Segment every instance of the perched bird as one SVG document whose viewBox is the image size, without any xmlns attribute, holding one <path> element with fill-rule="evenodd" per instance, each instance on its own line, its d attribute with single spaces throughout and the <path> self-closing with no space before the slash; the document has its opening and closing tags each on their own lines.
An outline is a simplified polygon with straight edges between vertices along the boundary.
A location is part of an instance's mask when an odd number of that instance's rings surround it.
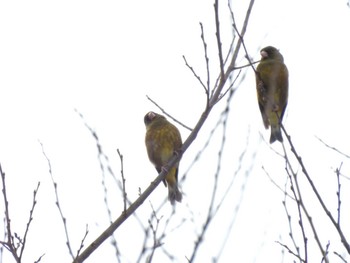
<svg viewBox="0 0 350 263">
<path fill-rule="evenodd" d="M 177 150 L 181 149 L 182 143 L 181 136 L 179 130 L 172 124 L 163 116 L 154 112 L 150 111 L 145 115 L 144 120 L 146 127 L 146 133 L 145 140 L 148 156 L 150 160 L 154 165 L 158 173 L 160 173 L 162 169 L 167 169 L 166 166 L 168 162 Z M 182 198 L 182 195 L 178 188 L 177 184 L 178 180 L 178 170 L 179 162 L 174 167 L 169 170 L 168 173 L 163 181 L 166 187 L 168 185 L 168 198 L 170 202 L 174 205 L 175 201 L 181 202 Z"/>
<path fill-rule="evenodd" d="M 270 143 L 277 141 L 283 142 L 280 124 L 282 120 L 287 104 L 288 98 L 288 70 L 284 62 L 282 54 L 275 47 L 269 46 L 262 49 L 260 52 L 262 58 L 256 70 L 256 83 L 258 102 L 265 128 L 268 129 L 271 125 L 271 132 Z"/>
</svg>

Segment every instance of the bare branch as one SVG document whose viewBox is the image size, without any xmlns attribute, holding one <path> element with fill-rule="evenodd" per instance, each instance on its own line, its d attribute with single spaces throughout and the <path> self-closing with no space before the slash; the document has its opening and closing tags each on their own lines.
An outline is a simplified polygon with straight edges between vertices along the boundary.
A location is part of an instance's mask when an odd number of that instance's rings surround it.
<svg viewBox="0 0 350 263">
<path fill-rule="evenodd" d="M 190 65 L 187 61 L 186 57 L 184 55 L 183 58 L 185 62 L 185 64 L 190 70 L 198 81 L 199 81 L 200 85 L 204 88 L 206 94 L 208 94 L 208 90 L 206 86 L 203 82 L 200 77 L 195 71 L 193 67 L 191 66 Z"/>
<path fill-rule="evenodd" d="M 316 136 L 317 139 L 327 147 L 330 148 L 330 149 L 335 151 L 344 156 L 345 156 L 345 157 L 350 159 L 350 155 L 348 155 L 344 153 L 336 148 L 332 146 L 331 146 L 323 141 L 323 140 Z"/>
<path fill-rule="evenodd" d="M 238 34 L 239 35 L 239 39 L 236 46 L 234 54 L 233 54 L 231 62 L 227 71 L 227 72 L 231 72 L 233 71 L 235 67 L 235 63 L 238 56 L 238 54 L 240 50 L 240 46 L 241 46 L 243 42 L 244 36 L 246 32 L 250 16 L 254 4 L 254 0 L 251 0 L 247 11 L 245 19 L 243 25 L 242 29 L 239 33 L 239 31 L 237 28 L 233 14 L 232 8 L 231 7 L 229 2 L 229 6 L 232 17 L 233 23 L 233 26 L 235 30 Z"/>
<path fill-rule="evenodd" d="M 349 254 L 350 254 L 350 245 L 347 240 L 341 228 L 337 223 L 337 222 L 334 218 L 331 213 L 328 209 L 323 200 L 312 180 L 303 162 L 301 157 L 298 154 L 295 147 L 292 142 L 290 135 L 287 132 L 282 123 L 281 127 L 286 137 L 291 148 L 291 150 L 298 162 L 302 169 L 303 174 L 304 174 L 316 197 L 324 211 L 329 218 L 336 229 L 341 239 L 341 241 L 343 245 Z"/>
<path fill-rule="evenodd" d="M 71 256 L 73 260 L 75 257 L 73 253 L 70 240 L 69 235 L 67 224 L 67 221 L 63 213 L 63 211 L 61 207 L 59 199 L 57 182 L 55 180 L 52 171 L 51 163 L 50 160 L 46 154 L 43 144 L 39 141 L 40 144 L 42 149 L 42 153 L 45 158 L 47 162 L 51 179 L 54 189 L 56 201 L 56 205 L 60 214 L 60 218 L 61 217 L 64 229 L 66 238 L 66 243 L 70 256 Z"/>
<path fill-rule="evenodd" d="M 9 208 L 9 203 L 7 197 L 6 185 L 5 180 L 5 174 L 2 169 L 1 164 L 0 165 L 0 170 L 3 188 L 2 191 L 4 199 L 5 207 L 5 218 L 6 224 L 7 238 L 7 242 L 1 242 L 2 245 L 11 252 L 14 258 L 18 263 L 20 262 L 20 258 L 17 254 L 17 249 L 15 245 L 11 228 L 11 222 Z"/>
<path fill-rule="evenodd" d="M 161 110 L 161 112 L 178 124 L 192 132 L 193 130 L 193 129 L 179 121 L 170 115 L 160 106 L 153 100 L 147 95 L 146 96 L 149 101 L 150 101 Z"/>
<path fill-rule="evenodd" d="M 163 169 L 162 171 L 144 192 L 140 196 L 137 200 L 128 207 L 105 231 L 82 252 L 81 255 L 74 260 L 74 263 L 78 263 L 82 262 L 102 244 L 107 238 L 111 236 L 116 229 L 132 214 L 136 211 L 136 210 L 146 199 L 166 176 L 166 171 Z M 210 99 L 209 103 L 206 107 L 196 125 L 188 137 L 183 144 L 177 155 L 174 155 L 169 161 L 167 165 L 170 170 L 181 158 L 183 154 L 188 148 L 196 138 L 201 128 L 205 122 L 210 112 L 218 100 L 219 96 L 223 89 L 227 79 L 231 73 L 234 66 L 241 43 L 240 39 L 236 47 L 235 53 L 231 61 L 231 67 L 225 72 L 224 77 L 220 79 L 218 87 L 213 95 Z M 243 37 L 245 33 L 251 11 L 254 2 L 255 1 L 251 0 L 246 16 L 245 22 L 242 29 L 241 36 Z"/>
<path fill-rule="evenodd" d="M 23 253 L 24 253 L 27 242 L 28 233 L 29 233 L 30 226 L 33 220 L 33 216 L 35 207 L 36 207 L 37 201 L 36 197 L 40 186 L 40 182 L 38 182 L 37 186 L 33 193 L 33 199 L 32 206 L 29 213 L 29 216 L 23 238 L 23 240 L 16 232 L 13 237 L 11 226 L 11 222 L 9 208 L 9 204 L 7 196 L 6 185 L 5 174 L 2 170 L 1 163 L 0 164 L 0 172 L 2 180 L 3 190 L 2 189 L 5 205 L 5 238 L 7 234 L 7 241 L 0 241 L 0 244 L 6 248 L 10 252 L 17 263 L 22 262 Z M 19 242 L 16 245 L 14 239 L 15 239 Z M 43 256 L 38 259 L 40 260 Z"/>
<path fill-rule="evenodd" d="M 340 195 L 341 190 L 340 175 L 340 171 L 342 167 L 342 162 L 339 167 L 339 168 L 336 169 L 337 182 L 338 188 L 337 193 L 336 191 L 338 203 L 337 208 L 337 223 L 340 227 L 340 221 L 341 205 L 341 197 L 340 199 L 341 193 Z"/>
<path fill-rule="evenodd" d="M 342 257 L 344 256 L 341 256 L 338 252 L 334 251 L 336 252 L 332 252 L 339 257 L 344 263 L 349 263 Z"/>
<path fill-rule="evenodd" d="M 204 33 L 203 25 L 204 24 L 200 23 L 201 31 L 201 37 L 203 45 L 204 50 L 204 54 L 206 66 L 207 78 L 206 92 L 207 98 L 207 103 L 209 102 L 210 96 L 210 75 L 209 64 L 209 60 L 207 50 L 207 44 L 205 40 Z"/>
<path fill-rule="evenodd" d="M 305 260 L 301 258 L 298 254 L 294 253 L 288 246 L 284 244 L 279 241 L 276 241 L 276 243 L 280 244 L 280 245 L 286 249 L 287 249 L 288 252 L 293 255 L 301 261 L 299 262 L 306 262 Z"/>
<path fill-rule="evenodd" d="M 120 159 L 121 169 L 120 173 L 121 173 L 122 184 L 123 198 L 124 207 L 124 211 L 126 210 L 127 196 L 125 185 L 126 180 L 125 179 L 124 175 L 123 160 L 123 156 L 119 150 L 118 148 L 117 151 L 117 152 Z"/>
<path fill-rule="evenodd" d="M 217 0 L 215 0 L 214 7 L 215 18 L 216 36 L 218 52 L 220 67 L 220 78 L 223 79 L 224 77 L 224 62 L 222 48 L 221 37 L 220 30 L 219 11 L 219 1 Z"/>
<path fill-rule="evenodd" d="M 32 208 L 31 208 L 29 217 L 26 228 L 23 239 L 22 244 L 22 246 L 20 252 L 19 258 L 22 259 L 22 256 L 25 248 L 27 237 L 29 231 L 30 225 L 33 219 L 33 215 L 35 207 L 37 203 L 36 198 L 40 186 L 40 182 L 38 182 L 37 186 L 33 193 L 33 197 Z"/>
</svg>

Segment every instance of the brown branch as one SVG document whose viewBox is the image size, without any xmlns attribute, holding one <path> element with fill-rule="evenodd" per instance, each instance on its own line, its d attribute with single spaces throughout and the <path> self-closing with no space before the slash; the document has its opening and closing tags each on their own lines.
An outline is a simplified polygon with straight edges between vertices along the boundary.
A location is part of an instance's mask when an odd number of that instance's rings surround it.
<svg viewBox="0 0 350 263">
<path fill-rule="evenodd" d="M 131 215 L 135 212 L 138 208 L 155 189 L 159 184 L 166 176 L 166 170 L 163 169 L 162 171 L 155 179 L 150 185 L 139 197 L 136 201 L 129 206 L 129 208 L 122 212 L 122 213 L 104 232 L 83 251 L 81 255 L 77 257 L 74 261 L 74 263 L 78 263 L 82 262 L 92 254 L 105 240 L 111 236 L 116 229 Z M 208 104 L 203 112 L 196 125 L 188 137 L 183 144 L 181 148 L 178 153 L 171 158 L 167 164 L 170 169 L 178 162 L 189 147 L 196 138 L 200 130 L 208 117 L 209 114 L 219 98 L 220 94 L 224 87 L 227 79 L 232 72 L 241 44 L 242 39 L 240 39 L 237 44 L 235 52 L 232 58 L 231 63 L 229 69 L 225 73 L 223 77 L 219 81 L 218 87 L 214 93 L 211 97 Z M 244 24 L 241 33 L 242 38 L 246 31 L 248 22 L 254 1 L 255 0 L 251 0 L 246 16 Z"/>
<path fill-rule="evenodd" d="M 302 169 L 302 171 L 318 200 L 321 206 L 328 217 L 336 229 L 343 245 L 349 254 L 350 254 L 350 245 L 347 240 L 340 226 L 334 218 L 331 213 L 328 209 L 323 200 L 316 187 L 311 178 L 301 157 L 299 156 L 293 143 L 290 136 L 285 129 L 285 127 L 281 123 L 281 127 L 286 137 L 291 148 L 291 150 L 298 162 Z"/>
<path fill-rule="evenodd" d="M 287 156 L 287 154 L 285 148 L 283 143 L 283 145 L 284 157 L 286 162 L 287 168 L 286 166 L 287 174 L 290 176 L 288 169 L 291 171 L 297 191 L 298 197 L 296 201 L 299 208 L 299 204 L 303 210 L 304 214 L 305 214 L 314 236 L 314 238 L 320 250 L 324 260 L 328 263 L 329 263 L 329 260 L 327 256 L 327 251 L 324 250 L 319 237 L 318 233 L 314 224 L 311 216 L 309 213 L 303 200 L 301 191 L 299 185 L 297 174 L 293 169 L 291 164 Z M 304 238 L 306 238 L 304 235 L 304 229 L 302 225 L 299 226 L 301 227 L 303 234 Z M 291 180 L 291 187 L 294 187 L 293 182 L 293 180 Z M 304 240 L 304 245 L 307 249 L 306 244 L 306 240 Z M 307 260 L 307 254 L 305 259 Z"/>
</svg>

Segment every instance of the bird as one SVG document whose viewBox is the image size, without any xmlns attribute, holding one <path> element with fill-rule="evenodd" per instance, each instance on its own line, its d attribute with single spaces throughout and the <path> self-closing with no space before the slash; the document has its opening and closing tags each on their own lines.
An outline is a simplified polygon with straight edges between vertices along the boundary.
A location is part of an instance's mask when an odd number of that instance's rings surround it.
<svg viewBox="0 0 350 263">
<path fill-rule="evenodd" d="M 146 128 L 145 142 L 148 156 L 150 161 L 155 167 L 158 173 L 161 173 L 162 168 L 168 170 L 167 164 L 174 154 L 177 154 L 182 145 L 181 135 L 178 129 L 163 116 L 151 111 L 144 116 L 144 121 Z M 176 201 L 181 203 L 182 195 L 178 187 L 178 177 L 179 161 L 168 172 L 163 181 L 164 185 L 168 188 L 168 199 L 173 206 Z"/>
<path fill-rule="evenodd" d="M 282 143 L 283 139 L 280 125 L 284 115 L 288 100 L 288 83 L 289 74 L 282 55 L 279 50 L 272 46 L 267 46 L 260 50 L 261 59 L 259 64 L 256 69 L 256 85 L 259 108 L 260 110 L 265 128 L 267 129 L 271 126 L 270 144 L 274 143 L 276 140 Z"/>
</svg>

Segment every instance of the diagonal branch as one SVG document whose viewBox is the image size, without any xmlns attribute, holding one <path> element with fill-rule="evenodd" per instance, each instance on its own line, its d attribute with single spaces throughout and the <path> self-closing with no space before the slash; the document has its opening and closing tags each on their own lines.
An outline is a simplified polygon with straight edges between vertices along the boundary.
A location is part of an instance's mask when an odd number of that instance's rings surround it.
<svg viewBox="0 0 350 263">
<path fill-rule="evenodd" d="M 281 123 L 281 127 L 286 137 L 291 148 L 291 150 L 298 162 L 302 169 L 302 171 L 311 187 L 319 202 L 324 211 L 336 229 L 341 239 L 341 241 L 343 245 L 349 254 L 350 254 L 350 245 L 345 236 L 340 226 L 335 219 L 331 213 L 328 209 L 323 200 L 317 189 L 310 176 L 302 159 L 298 154 L 295 148 L 293 143 L 292 143 L 290 135 L 288 134 L 283 125 Z"/>
<path fill-rule="evenodd" d="M 181 157 L 186 151 L 196 138 L 200 130 L 207 119 L 212 109 L 217 102 L 229 76 L 233 71 L 239 51 L 243 37 L 246 31 L 250 14 L 255 0 L 251 0 L 241 32 L 241 37 L 238 41 L 236 48 L 229 67 L 223 76 L 221 77 L 216 90 L 211 97 L 208 104 L 206 106 L 197 123 L 188 137 L 183 144 L 180 150 L 168 161 L 168 170 L 172 168 L 181 158 Z M 134 213 L 155 189 L 166 176 L 167 172 L 163 169 L 161 172 L 144 192 L 137 198 L 135 202 L 130 205 L 129 208 L 122 212 L 120 216 L 94 241 L 72 262 L 76 263 L 81 263 L 91 255 L 106 239 L 110 237 L 113 233 L 128 217 Z"/>
</svg>

